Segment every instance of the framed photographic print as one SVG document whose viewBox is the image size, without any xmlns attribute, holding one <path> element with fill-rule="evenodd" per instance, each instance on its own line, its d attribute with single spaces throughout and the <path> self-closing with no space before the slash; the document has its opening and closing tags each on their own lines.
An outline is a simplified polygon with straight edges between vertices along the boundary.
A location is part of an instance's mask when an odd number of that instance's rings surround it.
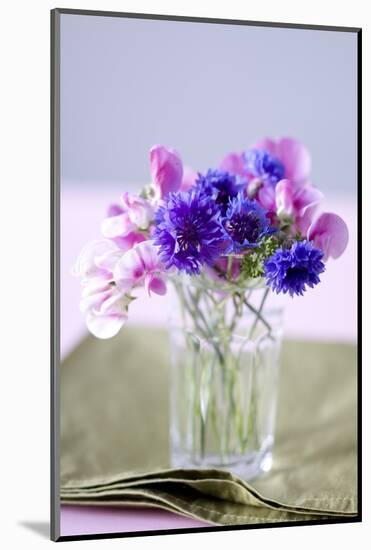
<svg viewBox="0 0 371 550">
<path fill-rule="evenodd" d="M 361 521 L 360 468 L 360 294 L 360 249 L 361 29 L 246 21 L 57 9 L 51 12 L 52 34 L 52 489 L 52 538 L 63 540 Z"/>
</svg>

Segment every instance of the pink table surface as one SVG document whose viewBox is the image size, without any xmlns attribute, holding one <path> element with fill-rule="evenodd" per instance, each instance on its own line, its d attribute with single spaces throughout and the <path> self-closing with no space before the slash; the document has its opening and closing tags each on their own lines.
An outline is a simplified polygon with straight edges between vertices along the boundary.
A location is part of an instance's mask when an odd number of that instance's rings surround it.
<svg viewBox="0 0 371 550">
<path fill-rule="evenodd" d="M 291 338 L 300 338 L 355 341 L 356 331 L 356 202 L 350 197 L 329 197 L 327 208 L 343 216 L 347 222 L 350 232 L 350 238 L 347 251 L 339 261 L 329 263 L 323 282 L 302 301 L 296 300 L 289 301 L 287 309 L 286 335 Z M 117 201 L 122 189 L 116 185 L 97 185 L 91 186 L 77 182 L 62 183 L 61 212 L 61 350 L 62 358 L 72 350 L 86 334 L 85 322 L 78 308 L 80 292 L 79 281 L 71 276 L 71 268 L 79 251 L 87 241 L 100 238 L 100 222 L 105 214 L 106 205 Z M 137 508 L 113 508 L 63 505 L 61 509 L 61 536 L 122 532 L 128 532 L 203 527 L 209 524 L 159 509 Z M 160 298 L 155 297 L 151 303 L 151 308 L 145 302 L 132 310 L 131 324 L 149 324 L 166 327 L 167 315 Z"/>
<path fill-rule="evenodd" d="M 95 534 L 101 534 L 144 531 L 206 527 L 212 525 L 202 521 L 196 520 L 160 509 L 136 508 L 128 508 L 126 507 L 118 508 L 61 505 L 60 528 L 62 536 L 71 536 Z"/>
</svg>

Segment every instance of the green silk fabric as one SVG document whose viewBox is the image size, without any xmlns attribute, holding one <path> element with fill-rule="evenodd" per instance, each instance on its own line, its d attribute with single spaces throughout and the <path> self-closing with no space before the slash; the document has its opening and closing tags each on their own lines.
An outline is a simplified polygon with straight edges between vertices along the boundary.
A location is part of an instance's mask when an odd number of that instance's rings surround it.
<svg viewBox="0 0 371 550">
<path fill-rule="evenodd" d="M 169 367 L 167 334 L 162 331 L 145 328 L 126 328 L 115 338 L 105 342 L 88 336 L 60 366 L 60 447 L 61 503 L 115 506 L 155 506 L 220 525 L 264 523 L 326 519 L 332 517 L 351 517 L 357 514 L 357 383 L 356 350 L 354 345 L 311 342 L 285 342 L 282 353 L 276 437 L 271 471 L 248 483 L 226 471 L 209 469 L 171 469 L 169 462 Z"/>
</svg>

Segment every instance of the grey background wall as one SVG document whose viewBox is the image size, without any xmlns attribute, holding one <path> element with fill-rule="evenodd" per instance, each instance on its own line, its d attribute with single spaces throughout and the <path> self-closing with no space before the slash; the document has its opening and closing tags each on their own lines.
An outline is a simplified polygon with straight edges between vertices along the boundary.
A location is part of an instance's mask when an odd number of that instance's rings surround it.
<svg viewBox="0 0 371 550">
<path fill-rule="evenodd" d="M 176 147 L 186 163 L 200 170 L 216 165 L 227 151 L 245 149 L 258 137 L 288 135 L 298 138 L 308 146 L 313 156 L 312 181 L 326 192 L 356 193 L 356 36 L 352 33 L 195 23 L 154 21 L 73 15 L 63 15 L 61 26 L 61 134 L 62 178 L 88 186 L 105 182 L 130 182 L 139 186 L 149 179 L 148 150 L 156 142 Z"/>
</svg>

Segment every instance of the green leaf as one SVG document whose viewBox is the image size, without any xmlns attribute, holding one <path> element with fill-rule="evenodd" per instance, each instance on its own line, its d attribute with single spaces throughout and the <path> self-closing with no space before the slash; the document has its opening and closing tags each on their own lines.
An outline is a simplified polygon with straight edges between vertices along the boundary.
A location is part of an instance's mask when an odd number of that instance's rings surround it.
<svg viewBox="0 0 371 550">
<path fill-rule="evenodd" d="M 273 254 L 280 245 L 280 242 L 273 236 L 263 238 L 258 248 L 253 249 L 243 257 L 241 265 L 241 276 L 242 280 L 264 276 L 264 261 Z"/>
</svg>

